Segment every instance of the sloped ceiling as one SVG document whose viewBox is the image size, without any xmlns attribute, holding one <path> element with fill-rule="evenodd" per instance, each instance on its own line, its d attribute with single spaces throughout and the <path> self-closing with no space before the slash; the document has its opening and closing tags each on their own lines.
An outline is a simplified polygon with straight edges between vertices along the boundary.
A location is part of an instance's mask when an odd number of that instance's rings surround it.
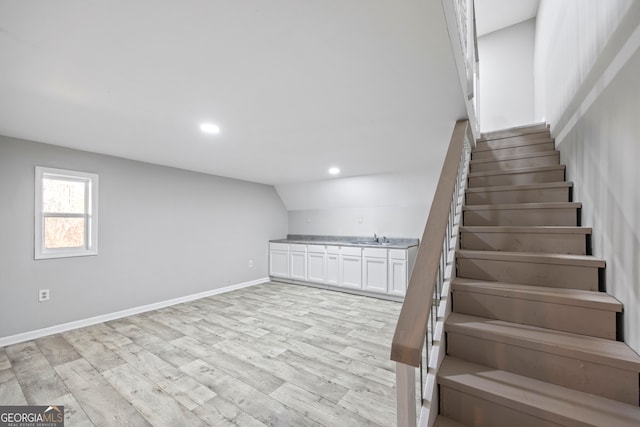
<svg viewBox="0 0 640 427">
<path fill-rule="evenodd" d="M 0 134 L 154 163 L 269 184 L 288 183 L 327 178 L 328 166 L 339 165 L 343 177 L 420 169 L 428 159 L 442 157 L 455 120 L 466 116 L 440 1 L 330 0 L 313 2 L 296 0 L 248 1 L 195 0 L 167 1 L 138 0 L 134 1 L 24 1 L 0 0 Z M 213 136 L 203 134 L 198 127 L 203 121 L 219 124 L 222 133 Z"/>
</svg>

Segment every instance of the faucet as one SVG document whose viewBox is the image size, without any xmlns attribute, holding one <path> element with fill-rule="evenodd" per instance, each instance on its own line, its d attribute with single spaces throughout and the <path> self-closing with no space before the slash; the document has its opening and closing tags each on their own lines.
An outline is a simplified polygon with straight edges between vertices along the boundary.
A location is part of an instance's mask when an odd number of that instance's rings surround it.
<svg viewBox="0 0 640 427">
<path fill-rule="evenodd" d="M 374 241 L 374 243 L 378 243 L 379 242 L 379 238 L 378 238 L 376 233 L 374 233 L 373 243 Z"/>
</svg>

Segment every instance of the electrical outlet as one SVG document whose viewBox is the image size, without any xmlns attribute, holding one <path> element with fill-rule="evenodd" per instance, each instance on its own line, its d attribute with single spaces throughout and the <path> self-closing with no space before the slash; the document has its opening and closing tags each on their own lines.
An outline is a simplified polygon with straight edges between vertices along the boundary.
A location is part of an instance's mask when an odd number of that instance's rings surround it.
<svg viewBox="0 0 640 427">
<path fill-rule="evenodd" d="M 48 301 L 50 298 L 50 290 L 48 289 L 40 289 L 38 292 L 38 301 L 41 302 Z"/>
<path fill-rule="evenodd" d="M 254 260 L 252 259 L 251 258 L 248 262 L 248 264 L 249 268 L 253 268 L 254 266 Z"/>
</svg>

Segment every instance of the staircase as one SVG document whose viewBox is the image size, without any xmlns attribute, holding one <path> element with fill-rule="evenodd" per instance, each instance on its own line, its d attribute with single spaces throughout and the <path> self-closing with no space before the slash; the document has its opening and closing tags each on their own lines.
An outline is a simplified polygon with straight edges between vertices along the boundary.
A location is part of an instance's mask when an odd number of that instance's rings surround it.
<svg viewBox="0 0 640 427">
<path fill-rule="evenodd" d="M 440 412 L 435 426 L 490 426 L 494 427 L 563 426 L 640 426 L 640 357 L 619 339 L 617 324 L 623 309 L 619 302 L 604 292 L 604 261 L 591 255 L 590 228 L 580 227 L 581 204 L 572 202 L 572 183 L 564 181 L 565 171 L 546 125 L 532 125 L 483 135 L 472 153 L 460 237 L 460 248 L 456 253 L 456 277 L 452 282 L 452 312 L 445 323 L 446 355 L 438 374 Z"/>
</svg>

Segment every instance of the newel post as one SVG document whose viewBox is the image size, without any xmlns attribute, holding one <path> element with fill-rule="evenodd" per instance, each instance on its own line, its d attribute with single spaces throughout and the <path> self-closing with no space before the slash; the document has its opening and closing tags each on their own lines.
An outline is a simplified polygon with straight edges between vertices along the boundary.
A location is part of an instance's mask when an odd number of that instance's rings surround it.
<svg viewBox="0 0 640 427">
<path fill-rule="evenodd" d="M 397 427 L 416 427 L 416 375 L 415 377 L 416 368 L 410 365 L 407 365 L 400 362 L 396 362 L 396 383 L 397 405 Z"/>
</svg>

